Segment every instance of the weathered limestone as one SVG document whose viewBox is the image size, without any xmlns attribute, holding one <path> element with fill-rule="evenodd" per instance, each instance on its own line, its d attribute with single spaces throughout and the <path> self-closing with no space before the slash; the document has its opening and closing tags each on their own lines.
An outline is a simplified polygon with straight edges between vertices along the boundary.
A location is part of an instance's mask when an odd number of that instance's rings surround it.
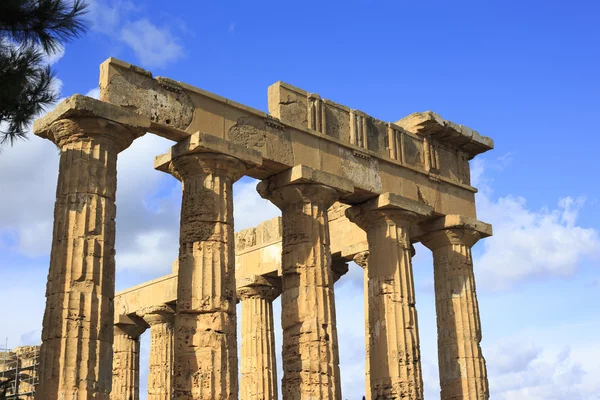
<svg viewBox="0 0 600 400">
<path fill-rule="evenodd" d="M 490 236 L 491 226 L 479 222 L 473 223 L 452 223 L 453 218 L 445 217 L 428 227 L 433 230 L 423 237 L 422 243 L 433 251 L 434 263 L 434 275 L 438 337 L 438 356 L 441 391 L 441 400 L 483 400 L 489 398 L 489 392 L 486 365 L 480 346 L 481 336 L 481 325 L 473 271 L 471 248 L 482 236 Z"/>
<path fill-rule="evenodd" d="M 368 332 L 366 337 L 369 341 L 369 375 L 370 385 L 367 389 L 372 399 L 383 398 L 404 398 L 418 400 L 423 399 L 423 389 L 420 356 L 417 316 L 415 304 L 411 257 L 411 245 L 409 236 L 410 226 L 419 216 L 425 216 L 431 213 L 431 207 L 387 193 L 360 205 L 351 207 L 346 212 L 349 218 L 366 231 L 369 244 L 366 297 L 368 302 Z"/>
<path fill-rule="evenodd" d="M 177 271 L 167 275 L 121 291 L 115 294 L 114 307 L 115 308 L 114 323 L 117 324 L 123 322 L 123 319 L 127 320 L 127 316 L 132 316 L 137 317 L 137 313 L 143 311 L 145 308 L 157 305 L 170 304 L 175 305 L 177 298 Z"/>
<path fill-rule="evenodd" d="M 174 312 L 171 307 L 165 305 L 150 307 L 139 312 L 138 314 L 150 327 L 150 353 L 148 383 L 148 400 L 167 400 L 172 398 L 173 355 L 173 334 Z"/>
<path fill-rule="evenodd" d="M 247 175 L 259 179 L 264 179 L 298 165 L 303 165 L 350 180 L 356 190 L 339 198 L 350 205 L 363 202 L 381 193 L 390 192 L 431 205 L 438 215 L 457 214 L 475 217 L 474 188 L 470 186 L 468 159 L 492 148 L 493 142 L 472 130 L 445 120 L 431 112 L 414 114 L 395 123 L 378 120 L 361 111 L 324 99 L 317 95 L 281 82 L 269 86 L 268 97 L 269 114 L 192 86 L 161 77 L 153 78 L 150 72 L 111 57 L 102 64 L 100 82 L 102 100 L 136 111 L 150 120 L 150 132 L 178 141 L 196 132 L 202 132 L 260 152 L 262 159 L 260 163 L 247 170 Z"/>
<path fill-rule="evenodd" d="M 283 338 L 282 358 L 284 374 L 282 381 L 282 399 L 341 399 L 339 360 L 330 249 L 327 210 L 338 198 L 338 191 L 352 191 L 351 184 L 342 179 L 337 179 L 323 172 L 317 173 L 309 168 L 299 166 L 262 182 L 256 187 L 262 197 L 270 200 L 282 210 L 283 237 L 282 252 L 282 293 L 281 297 Z"/>
<path fill-rule="evenodd" d="M 195 134 L 172 147 L 170 153 L 156 158 L 155 165 L 157 169 L 168 171 L 182 181 L 183 191 L 181 219 L 178 281 L 177 315 L 175 320 L 174 397 L 181 399 L 238 399 L 237 343 L 236 332 L 236 296 L 234 260 L 234 236 L 232 184 L 244 174 L 247 164 L 256 163 L 261 157 L 255 152 L 207 135 Z"/>
<path fill-rule="evenodd" d="M 347 272 L 347 262 L 355 257 L 365 267 L 368 398 L 422 398 L 419 346 L 411 264 L 411 242 L 422 240 L 434 251 L 441 374 L 443 400 L 488 398 L 485 364 L 479 347 L 480 331 L 470 251 L 477 238 L 489 234 L 486 225 L 474 220 L 476 213 L 468 160 L 493 147 L 493 142 L 470 129 L 445 120 L 433 112 L 414 113 L 391 124 L 279 81 L 269 88 L 269 114 L 167 78 L 153 78 L 150 72 L 112 58 L 101 65 L 101 101 L 74 95 L 34 125 L 35 133 L 52 140 L 62 149 L 41 356 L 42 368 L 38 399 L 108 399 L 115 322 L 115 397 L 138 397 L 136 335 L 123 330 L 141 316 L 152 326 L 153 349 L 150 398 L 234 399 L 238 394 L 232 194 L 232 183 L 244 174 L 263 180 L 258 190 L 283 210 L 281 240 L 267 234 L 235 255 L 240 278 L 282 276 L 283 369 L 283 399 L 341 399 L 333 282 Z M 179 266 L 168 276 L 122 295 L 114 305 L 114 230 L 117 155 L 146 130 L 178 142 L 167 154 L 157 157 L 155 166 L 183 181 Z M 255 285 L 239 288 L 246 314 L 255 317 L 244 321 L 243 374 L 245 398 L 276 398 L 269 294 Z M 177 312 L 173 328 L 165 309 L 143 310 L 148 306 L 176 304 Z M 265 346 L 264 359 L 255 358 L 260 346 Z M 360 227 L 347 222 L 346 212 Z"/>
<path fill-rule="evenodd" d="M 114 262 L 116 169 L 117 154 L 128 147 L 134 139 L 142 135 L 147 126 L 145 119 L 121 108 L 82 96 L 77 95 L 68 99 L 34 125 L 34 133 L 53 141 L 61 150 L 56 202 L 54 212 L 54 228 L 42 336 L 40 380 L 36 393 L 37 399 L 108 399 L 111 388 L 112 366 L 114 276 L 116 267 Z"/>
<path fill-rule="evenodd" d="M 139 400 L 140 345 L 140 335 L 144 332 L 146 328 L 133 324 L 118 324 L 114 326 L 114 336 L 112 374 L 112 390 L 110 396 L 111 400 Z"/>
<path fill-rule="evenodd" d="M 241 372 L 241 381 L 240 400 L 274 400 L 278 399 L 277 390 L 277 376 L 272 302 L 281 292 L 281 284 L 278 278 L 269 279 L 264 277 L 256 276 L 238 282 L 237 294 L 242 306 L 241 358 L 240 362 Z"/>
<path fill-rule="evenodd" d="M 11 350 L 7 349 L 0 350 L 0 399 L 6 399 L 33 400 L 38 380 L 38 368 L 40 346 L 20 346 Z"/>
</svg>

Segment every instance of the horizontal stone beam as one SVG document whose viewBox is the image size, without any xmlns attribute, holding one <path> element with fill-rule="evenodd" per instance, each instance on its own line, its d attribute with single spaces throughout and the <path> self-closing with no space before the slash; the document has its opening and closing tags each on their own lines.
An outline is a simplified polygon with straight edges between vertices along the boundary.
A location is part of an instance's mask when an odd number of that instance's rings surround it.
<svg viewBox="0 0 600 400">
<path fill-rule="evenodd" d="M 130 320 L 131 316 L 136 319 L 135 314 L 139 311 L 145 308 L 156 305 L 175 303 L 177 300 L 177 271 L 170 274 L 121 291 L 116 293 L 114 301 L 115 324 L 120 323 L 134 323 L 135 321 Z"/>
<path fill-rule="evenodd" d="M 269 87 L 269 114 L 183 83 L 160 77 L 153 78 L 152 74 L 130 64 L 111 58 L 102 64 L 100 80 L 101 100 L 122 107 L 146 117 L 149 121 L 148 131 L 178 142 L 196 132 L 205 133 L 259 152 L 262 158 L 261 163 L 248 170 L 247 175 L 262 180 L 301 164 L 317 171 L 324 171 L 350 181 L 355 189 L 341 197 L 342 202 L 350 204 L 360 203 L 381 193 L 390 192 L 431 206 L 435 215 L 457 214 L 475 217 L 474 194 L 477 190 L 470 186 L 469 159 L 494 143 L 465 127 L 445 121 L 436 115 L 424 113 L 425 117 L 399 120 L 400 124 L 385 123 L 356 110 L 340 105 L 280 82 Z M 475 150 L 469 147 L 474 141 L 483 144 Z"/>
<path fill-rule="evenodd" d="M 268 278 L 276 278 L 280 276 L 281 267 L 282 233 L 281 218 L 277 217 L 262 223 L 255 227 L 242 230 L 235 233 L 236 273 L 236 279 L 238 283 L 260 276 Z M 165 276 L 119 292 L 115 295 L 115 323 L 132 323 L 131 319 L 137 311 L 150 306 L 173 303 L 177 301 L 177 261 L 173 267 L 173 272 Z M 328 211 L 332 254 L 335 259 L 351 261 L 353 256 L 368 249 L 365 232 L 349 221 L 345 216 L 344 211 L 348 206 L 341 203 L 335 203 Z"/>
<path fill-rule="evenodd" d="M 235 232 L 236 280 L 239 286 L 257 279 L 277 279 L 281 274 L 282 228 L 281 217 L 277 217 L 250 228 Z M 173 272 L 165 276 L 122 291 L 115 295 L 115 323 L 136 323 L 135 312 L 154 305 L 175 303 L 177 299 L 177 261 L 173 267 Z M 347 219 L 345 212 L 349 206 L 341 203 L 335 203 L 328 212 L 332 256 L 334 260 L 332 267 L 351 261 L 355 255 L 369 250 L 365 231 Z M 410 236 L 412 242 L 418 242 L 425 233 L 448 228 L 467 228 L 475 230 L 483 237 L 491 236 L 492 230 L 491 225 L 473 218 L 455 215 L 430 218 L 419 224 L 414 224 L 411 229 Z M 374 199 L 364 205 L 383 208 L 400 208 L 423 215 L 429 213 L 431 209 L 418 203 L 389 194 L 384 194 L 378 199 Z"/>
</svg>

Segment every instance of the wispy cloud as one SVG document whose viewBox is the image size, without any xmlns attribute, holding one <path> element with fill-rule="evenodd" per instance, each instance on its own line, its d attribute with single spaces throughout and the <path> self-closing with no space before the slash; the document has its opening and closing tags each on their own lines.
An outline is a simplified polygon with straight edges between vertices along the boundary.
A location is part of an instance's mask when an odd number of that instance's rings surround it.
<svg viewBox="0 0 600 400">
<path fill-rule="evenodd" d="M 125 18 L 126 19 L 139 9 L 131 2 L 120 0 L 89 0 L 88 3 L 89 11 L 86 17 L 91 22 L 91 29 L 97 32 L 109 35 L 113 35 L 120 30 L 119 29 Z"/>
<path fill-rule="evenodd" d="M 163 68 L 169 64 L 182 58 L 184 54 L 184 49 L 178 42 L 176 38 L 167 27 L 159 27 L 155 25 L 147 19 L 141 19 L 129 24 L 128 24 L 121 29 L 121 38 L 134 52 L 136 56 L 144 66 Z"/>
<path fill-rule="evenodd" d="M 181 32 L 191 34 L 178 20 L 165 15 L 161 17 L 162 24 L 160 26 L 147 17 L 142 7 L 126 0 L 115 0 L 103 2 L 96 0 L 91 0 L 90 5 L 90 10 L 88 18 L 91 23 L 93 31 L 108 36 L 116 43 L 124 43 L 133 51 L 139 63 L 148 68 L 163 68 L 171 63 L 181 59 L 184 54 L 184 49 L 179 39 L 173 32 L 174 28 Z"/>
</svg>

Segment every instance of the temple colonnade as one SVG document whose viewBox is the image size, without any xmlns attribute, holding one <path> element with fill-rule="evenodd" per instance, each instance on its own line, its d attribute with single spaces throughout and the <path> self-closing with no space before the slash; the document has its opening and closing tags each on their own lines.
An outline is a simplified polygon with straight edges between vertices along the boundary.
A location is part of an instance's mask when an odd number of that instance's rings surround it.
<svg viewBox="0 0 600 400">
<path fill-rule="evenodd" d="M 426 114 L 383 126 L 367 115 L 279 83 L 269 94 L 277 98 L 274 117 L 239 117 L 226 135 L 183 131 L 178 120 L 159 121 L 144 115 L 143 102 L 137 110 L 77 95 L 66 100 L 35 125 L 35 133 L 54 142 L 61 149 L 52 245 L 42 337 L 40 380 L 36 399 L 139 399 L 139 336 L 150 328 L 149 399 L 277 399 L 342 399 L 336 309 L 334 283 L 347 269 L 346 263 L 355 260 L 365 271 L 366 399 L 423 399 L 423 383 L 412 260 L 415 243 L 421 242 L 433 252 L 441 399 L 489 399 L 486 366 L 480 347 L 481 329 L 470 248 L 481 238 L 491 235 L 491 226 L 475 219 L 473 189 L 469 186 L 467 159 L 491 147 L 465 128 Z M 155 168 L 182 181 L 182 196 L 178 266 L 168 300 L 133 309 L 115 309 L 115 227 L 118 154 L 149 130 L 178 141 L 168 152 L 155 158 Z M 257 272 L 240 271 L 233 217 L 233 183 L 245 175 L 259 177 L 258 193 L 281 209 L 279 253 L 269 254 L 275 268 L 256 265 Z M 322 141 L 313 145 L 321 151 L 320 168 L 310 164 L 309 141 L 289 140 L 294 159 L 269 149 L 270 143 L 256 139 L 257 131 L 280 138 L 298 131 Z M 272 301 L 281 295 L 283 333 L 281 394 L 277 384 Z M 348 114 L 349 143 L 333 137 L 332 110 Z M 305 120 L 286 114 L 290 96 L 299 96 Z M 198 92 L 218 104 L 258 116 L 253 109 Z M 236 302 L 242 301 L 241 360 L 238 355 Z M 410 174 L 419 184 L 403 186 L 385 177 L 391 167 L 399 180 Z M 186 90 L 165 79 L 155 81 L 181 98 Z M 362 239 L 332 253 L 332 241 L 352 241 L 358 234 Z M 203 117 L 220 114 L 199 102 Z M 340 173 L 324 164 L 334 161 L 341 166 Z M 385 141 L 369 132 L 386 134 Z M 450 159 L 453 164 L 447 171 L 442 168 Z"/>
</svg>

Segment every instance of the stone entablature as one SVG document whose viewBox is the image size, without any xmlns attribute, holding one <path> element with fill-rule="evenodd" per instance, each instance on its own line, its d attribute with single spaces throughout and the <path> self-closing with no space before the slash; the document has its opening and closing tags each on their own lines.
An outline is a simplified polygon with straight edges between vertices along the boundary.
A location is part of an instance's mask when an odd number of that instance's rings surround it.
<svg viewBox="0 0 600 400">
<path fill-rule="evenodd" d="M 350 141 L 350 133 L 342 135 L 338 132 L 350 132 L 350 121 L 333 132 L 335 124 L 330 121 L 324 134 L 308 126 L 308 93 L 280 81 L 269 88 L 269 114 L 183 83 L 160 77 L 153 79 L 151 73 L 111 57 L 101 65 L 101 100 L 124 107 L 148 118 L 148 131 L 176 141 L 184 139 L 194 132 L 201 132 L 257 150 L 263 158 L 260 164 L 246 171 L 246 175 L 259 179 L 263 179 L 297 165 L 302 165 L 349 180 L 354 187 L 353 191 L 341 196 L 340 201 L 350 203 L 361 202 L 379 193 L 390 192 L 432 205 L 436 214 L 457 214 L 475 217 L 474 196 L 476 189 L 470 186 L 467 160 L 493 147 L 493 142 L 470 129 L 444 120 L 438 115 L 429 112 L 413 114 L 393 124 L 387 124 L 364 115 L 366 134 L 372 145 L 364 147 Z M 403 136 L 401 140 L 388 140 L 388 127 L 393 134 Z M 350 110 L 343 106 L 335 106 L 342 110 Z M 341 123 L 345 116 L 337 116 Z"/>
</svg>

